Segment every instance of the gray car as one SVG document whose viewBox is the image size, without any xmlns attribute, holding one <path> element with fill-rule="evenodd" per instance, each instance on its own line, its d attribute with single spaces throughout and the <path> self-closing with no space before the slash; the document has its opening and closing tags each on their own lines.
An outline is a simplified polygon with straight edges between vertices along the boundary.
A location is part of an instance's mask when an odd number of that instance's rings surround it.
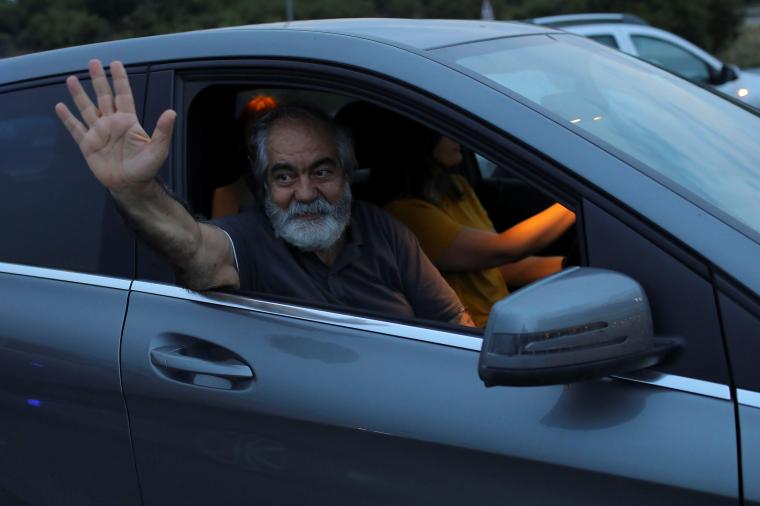
<svg viewBox="0 0 760 506">
<path fill-rule="evenodd" d="M 110 42 L 0 60 L 0 320 L 0 505 L 430 504 L 760 504 L 760 266 L 760 116 L 661 69 L 573 34 L 517 23 L 405 20 L 332 20 L 231 28 Z M 166 184 L 200 218 L 217 214 L 221 189 L 233 187 L 240 202 L 252 198 L 245 184 L 244 110 L 252 99 L 307 100 L 336 115 L 354 101 L 368 102 L 418 121 L 461 143 L 465 159 L 460 171 L 473 185 L 497 228 L 504 228 L 550 203 L 559 202 L 577 213 L 577 226 L 549 251 L 573 258 L 575 266 L 516 291 L 495 306 L 485 329 L 480 330 L 257 293 L 189 291 L 177 284 L 172 268 L 130 233 L 52 110 L 56 102 L 69 99 L 63 79 L 74 73 L 88 86 L 88 59 L 125 62 L 142 124 L 152 126 L 163 109 L 174 108 L 178 115 L 171 153 L 161 173 Z M 382 205 L 367 158 L 352 182 L 355 196 Z"/>
<path fill-rule="evenodd" d="M 714 87 L 729 96 L 760 109 L 760 78 L 739 68 L 735 65 L 725 63 L 696 45 L 670 32 L 651 26 L 640 18 L 623 14 L 607 13 L 561 15 L 536 18 L 530 22 L 545 26 L 550 26 L 588 37 L 598 42 L 639 57 L 698 83 Z"/>
</svg>

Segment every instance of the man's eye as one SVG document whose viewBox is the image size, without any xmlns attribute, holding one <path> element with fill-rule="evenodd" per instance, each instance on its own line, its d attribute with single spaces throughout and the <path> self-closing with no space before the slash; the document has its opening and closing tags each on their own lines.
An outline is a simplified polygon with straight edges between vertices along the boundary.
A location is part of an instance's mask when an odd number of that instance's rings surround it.
<svg viewBox="0 0 760 506">
<path fill-rule="evenodd" d="M 315 177 L 323 179 L 331 177 L 333 173 L 333 170 L 329 168 L 319 168 L 314 171 L 314 173 Z"/>
<path fill-rule="evenodd" d="M 292 175 L 285 173 L 274 174 L 274 181 L 278 184 L 286 184 L 291 183 L 293 179 Z"/>
</svg>

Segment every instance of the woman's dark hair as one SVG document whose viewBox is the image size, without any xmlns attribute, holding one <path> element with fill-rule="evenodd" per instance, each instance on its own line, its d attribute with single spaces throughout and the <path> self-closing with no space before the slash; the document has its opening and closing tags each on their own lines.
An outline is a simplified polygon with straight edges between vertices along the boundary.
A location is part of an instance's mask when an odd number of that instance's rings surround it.
<svg viewBox="0 0 760 506">
<path fill-rule="evenodd" d="M 406 192 L 409 196 L 421 199 L 436 204 L 446 199 L 457 201 L 463 199 L 463 193 L 456 183 L 450 168 L 446 168 L 440 165 L 433 156 L 433 150 L 442 137 L 439 133 L 420 125 L 419 130 L 418 144 L 413 151 L 412 159 L 415 163 L 407 178 Z"/>
</svg>

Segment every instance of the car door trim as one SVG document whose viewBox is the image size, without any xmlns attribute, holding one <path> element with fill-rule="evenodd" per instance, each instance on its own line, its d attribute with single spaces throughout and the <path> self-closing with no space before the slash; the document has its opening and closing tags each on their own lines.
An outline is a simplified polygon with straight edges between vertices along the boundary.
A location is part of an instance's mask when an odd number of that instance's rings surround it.
<svg viewBox="0 0 760 506">
<path fill-rule="evenodd" d="M 0 273 L 60 281 L 70 282 L 108 288 L 112 288 L 122 290 L 129 290 L 132 281 L 128 279 L 118 278 L 72 271 L 8 263 L 0 262 Z"/>
<path fill-rule="evenodd" d="M 386 321 L 359 316 L 336 313 L 331 311 L 257 299 L 220 292 L 196 292 L 177 286 L 144 281 L 135 281 L 132 286 L 132 291 L 142 293 L 182 299 L 197 302 L 304 320 L 420 341 L 480 352 L 482 341 L 480 337 Z M 731 393 L 728 385 L 649 370 L 614 376 L 618 380 L 640 383 L 725 400 L 731 400 Z"/>
<path fill-rule="evenodd" d="M 178 286 L 142 281 L 135 281 L 132 286 L 132 291 L 149 294 L 171 297 L 274 315 L 316 322 L 348 328 L 459 348 L 479 352 L 481 347 L 482 339 L 474 335 L 460 334 L 450 331 L 445 331 L 370 318 L 333 312 L 326 310 L 299 306 L 251 298 L 220 292 L 195 292 Z"/>
<path fill-rule="evenodd" d="M 726 400 L 731 400 L 731 390 L 729 385 L 655 371 L 655 370 L 647 369 L 619 375 L 615 375 L 614 378 L 638 383 L 642 383 L 654 386 L 691 393 L 703 396 Z"/>
<path fill-rule="evenodd" d="M 737 400 L 738 404 L 749 407 L 760 408 L 760 393 L 753 391 L 741 389 L 737 389 Z"/>
</svg>

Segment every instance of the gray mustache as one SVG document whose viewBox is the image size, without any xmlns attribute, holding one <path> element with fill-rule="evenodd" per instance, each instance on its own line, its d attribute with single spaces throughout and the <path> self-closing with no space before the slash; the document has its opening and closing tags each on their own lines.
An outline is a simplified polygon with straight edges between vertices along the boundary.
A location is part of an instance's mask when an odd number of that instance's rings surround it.
<svg viewBox="0 0 760 506">
<path fill-rule="evenodd" d="M 318 197 L 316 200 L 306 203 L 296 201 L 292 202 L 285 212 L 285 220 L 295 219 L 304 214 L 312 214 L 327 215 L 333 213 L 336 207 L 325 200 L 324 197 Z"/>
</svg>

